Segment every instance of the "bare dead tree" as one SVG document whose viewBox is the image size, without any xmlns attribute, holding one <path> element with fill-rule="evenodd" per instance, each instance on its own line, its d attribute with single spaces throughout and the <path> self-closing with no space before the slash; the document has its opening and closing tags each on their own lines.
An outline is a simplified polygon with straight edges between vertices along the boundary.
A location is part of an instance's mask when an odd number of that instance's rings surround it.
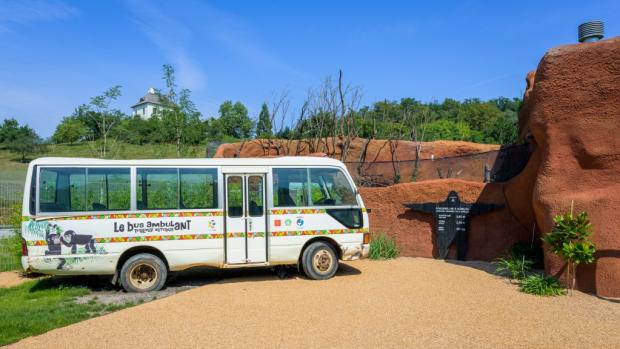
<svg viewBox="0 0 620 349">
<path fill-rule="evenodd" d="M 402 111 L 402 115 L 399 122 L 389 122 L 388 140 L 389 148 L 390 146 L 391 162 L 393 167 L 394 175 L 394 183 L 399 183 L 401 179 L 400 168 L 400 162 L 398 158 L 397 152 L 400 140 L 403 139 L 405 129 L 409 123 L 410 118 L 412 117 L 412 112 L 407 109 Z M 386 115 L 386 111 L 384 110 L 383 117 L 385 121 Z"/>
<path fill-rule="evenodd" d="M 410 137 L 411 141 L 415 143 L 415 156 L 414 169 L 412 172 L 412 180 L 413 182 L 417 181 L 421 161 L 422 143 L 430 116 L 430 111 L 427 105 L 423 110 L 417 113 L 416 117 L 411 118 L 410 133 Z"/>
<path fill-rule="evenodd" d="M 303 134 L 310 151 L 323 151 L 333 158 L 337 156 L 338 149 L 340 146 L 340 160 L 345 161 L 353 139 L 357 136 L 356 114 L 361 98 L 361 88 L 344 84 L 342 71 L 339 71 L 338 83 L 335 87 L 330 76 L 326 77 L 317 89 L 310 89 L 307 94 L 306 103 L 307 107 L 306 116 L 303 121 Z"/>
<path fill-rule="evenodd" d="M 343 75 L 342 70 L 339 70 L 338 89 L 340 113 L 339 121 L 341 125 L 340 129 L 342 137 L 344 138 L 341 153 L 341 161 L 346 162 L 352 140 L 357 137 L 357 132 L 356 117 L 355 113 L 359 106 L 361 99 L 361 89 L 358 87 L 352 87 L 349 85 L 343 88 Z"/>
<path fill-rule="evenodd" d="M 286 123 L 286 119 L 289 113 L 290 103 L 289 90 L 285 89 L 278 95 L 273 97 L 271 103 L 271 114 L 270 116 L 272 125 L 274 125 L 274 129 L 277 129 L 276 134 L 281 135 L 285 128 Z M 275 150 L 277 155 L 282 155 L 285 151 L 282 146 L 282 140 L 278 140 L 274 141 L 268 138 L 267 150 L 268 154 L 273 147 Z M 288 154 L 288 148 L 285 153 Z"/>
<path fill-rule="evenodd" d="M 373 118 L 373 126 L 372 130 L 367 137 L 365 137 L 360 153 L 358 160 L 357 171 L 358 174 L 361 178 L 363 175 L 362 170 L 363 166 L 366 161 L 366 156 L 369 145 L 372 139 L 376 138 L 376 124 L 374 116 Z M 365 121 L 368 113 L 364 110 L 360 115 L 362 120 Z"/>
</svg>

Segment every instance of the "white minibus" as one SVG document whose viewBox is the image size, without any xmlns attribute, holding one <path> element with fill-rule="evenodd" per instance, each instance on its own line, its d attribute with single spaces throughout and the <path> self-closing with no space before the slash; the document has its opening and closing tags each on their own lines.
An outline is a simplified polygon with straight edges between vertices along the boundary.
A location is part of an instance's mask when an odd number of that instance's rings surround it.
<svg viewBox="0 0 620 349">
<path fill-rule="evenodd" d="M 164 286 L 168 273 L 196 266 L 209 266 L 221 268 L 257 266 L 295 265 L 311 279 L 328 279 L 336 273 L 339 260 L 352 260 L 368 257 L 368 216 L 361 198 L 345 166 L 339 161 L 324 157 L 275 157 L 268 158 L 176 159 L 154 160 L 109 160 L 78 158 L 40 158 L 31 162 L 28 169 L 23 201 L 22 224 L 23 249 L 22 266 L 27 271 L 49 274 L 78 274 L 111 275 L 113 283 L 120 283 L 129 293 L 159 290 Z"/>
</svg>

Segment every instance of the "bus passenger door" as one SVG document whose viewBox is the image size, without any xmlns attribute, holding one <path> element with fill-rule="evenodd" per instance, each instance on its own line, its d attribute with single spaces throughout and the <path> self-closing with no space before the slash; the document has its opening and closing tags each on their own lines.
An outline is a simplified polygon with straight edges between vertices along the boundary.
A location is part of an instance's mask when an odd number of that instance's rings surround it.
<svg viewBox="0 0 620 349">
<path fill-rule="evenodd" d="M 262 174 L 251 174 L 246 176 L 247 200 L 247 253 L 247 257 L 248 263 L 258 263 L 267 261 L 267 232 L 265 211 L 266 207 L 265 186 L 265 176 Z"/>
<path fill-rule="evenodd" d="M 226 188 L 226 263 L 230 264 L 261 263 L 267 261 L 267 243 L 265 207 L 265 176 L 261 174 L 226 174 Z"/>
</svg>

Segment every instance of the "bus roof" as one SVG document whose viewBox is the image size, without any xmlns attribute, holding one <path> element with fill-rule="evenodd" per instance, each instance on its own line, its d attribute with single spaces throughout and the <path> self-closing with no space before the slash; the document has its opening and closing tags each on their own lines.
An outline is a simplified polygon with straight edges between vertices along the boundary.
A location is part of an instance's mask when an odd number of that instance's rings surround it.
<svg viewBox="0 0 620 349">
<path fill-rule="evenodd" d="M 36 159 L 30 162 L 30 166 L 41 165 L 76 166 L 76 165 L 115 166 L 123 165 L 126 166 L 188 166 L 239 166 L 297 166 L 324 165 L 340 167 L 345 167 L 341 161 L 327 157 L 299 156 L 285 156 L 281 157 L 243 158 L 199 158 L 167 159 L 146 159 L 124 160 L 114 160 L 90 158 L 58 157 L 45 157 Z"/>
</svg>

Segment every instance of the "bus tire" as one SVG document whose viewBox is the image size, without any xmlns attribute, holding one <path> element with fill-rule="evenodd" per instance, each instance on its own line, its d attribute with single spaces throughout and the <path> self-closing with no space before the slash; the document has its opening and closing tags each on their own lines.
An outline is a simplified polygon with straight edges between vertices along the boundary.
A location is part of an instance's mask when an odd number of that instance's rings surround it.
<svg viewBox="0 0 620 349">
<path fill-rule="evenodd" d="M 302 257 L 302 267 L 308 278 L 315 280 L 325 280 L 330 278 L 337 272 L 339 264 L 338 263 L 338 258 L 336 253 L 331 245 L 325 242 L 319 241 L 310 244 L 304 251 Z"/>
<path fill-rule="evenodd" d="M 140 253 L 129 258 L 123 265 L 120 272 L 120 283 L 127 292 L 141 292 L 158 291 L 164 286 L 167 276 L 167 268 L 161 259 L 154 255 L 146 253 Z"/>
</svg>

